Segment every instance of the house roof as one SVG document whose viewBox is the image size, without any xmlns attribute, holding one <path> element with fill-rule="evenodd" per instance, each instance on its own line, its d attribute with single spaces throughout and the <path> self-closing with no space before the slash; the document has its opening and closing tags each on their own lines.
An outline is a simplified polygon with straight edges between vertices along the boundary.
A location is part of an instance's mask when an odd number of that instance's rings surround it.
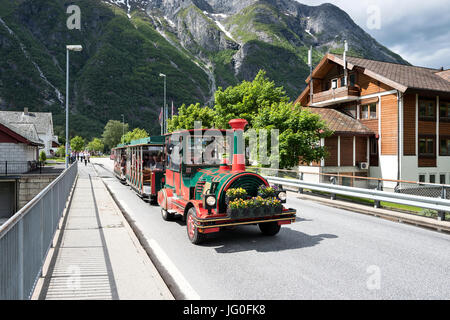
<svg viewBox="0 0 450 320">
<path fill-rule="evenodd" d="M 34 125 L 38 134 L 47 133 L 48 127 L 52 128 L 53 126 L 52 117 L 52 113 L 36 112 L 29 112 L 26 114 L 22 111 L 0 111 L 0 118 L 3 123 L 14 123 L 19 124 L 17 123 L 28 124 L 34 124 Z"/>
<path fill-rule="evenodd" d="M 34 124 L 10 123 L 6 123 L 0 116 L 0 127 L 2 126 L 11 132 L 6 133 L 10 133 L 15 134 L 22 138 L 21 142 L 33 145 L 44 146 L 43 142 L 39 138 Z M 13 137 L 16 138 L 18 137 Z"/>
<path fill-rule="evenodd" d="M 383 78 L 390 80 L 399 85 L 397 89 L 404 92 L 401 87 L 402 86 L 408 89 L 415 89 L 450 92 L 450 81 L 438 75 L 442 71 L 439 69 L 434 69 L 422 67 L 384 62 L 353 57 L 347 57 L 348 62 L 353 65 L 367 70 L 366 74 L 386 83 Z M 343 56 L 335 55 L 341 59 Z"/>
<path fill-rule="evenodd" d="M 306 107 L 304 108 L 308 110 L 319 115 L 322 120 L 324 120 L 330 130 L 334 131 L 335 134 L 367 135 L 374 135 L 375 133 L 363 124 L 357 120 L 337 110 L 329 108 Z"/>
<path fill-rule="evenodd" d="M 434 69 L 379 61 L 347 56 L 347 68 L 350 70 L 358 69 L 362 73 L 404 93 L 409 89 L 414 90 L 422 90 L 436 92 L 442 92 L 450 96 L 450 70 Z M 312 72 L 313 79 L 321 79 L 326 74 L 333 63 L 344 66 L 343 56 L 328 53 L 322 59 Z M 309 93 L 310 87 L 308 85 L 294 102 L 299 103 L 303 101 Z M 304 81 L 310 83 L 311 75 Z"/>
</svg>

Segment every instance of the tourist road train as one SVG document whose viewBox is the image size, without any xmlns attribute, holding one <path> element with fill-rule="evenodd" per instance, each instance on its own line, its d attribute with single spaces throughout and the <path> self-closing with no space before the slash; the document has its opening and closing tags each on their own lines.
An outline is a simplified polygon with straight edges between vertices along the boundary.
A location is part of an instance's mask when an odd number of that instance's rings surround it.
<svg viewBox="0 0 450 320">
<path fill-rule="evenodd" d="M 229 122 L 232 130 L 205 129 L 187 130 L 174 132 L 161 136 L 154 136 L 119 145 L 111 151 L 111 158 L 114 162 L 114 174 L 123 183 L 128 185 L 143 199 L 154 205 L 158 204 L 161 208 L 162 218 L 167 221 L 173 220 L 179 214 L 186 223 L 188 239 L 195 244 L 202 242 L 208 234 L 218 232 L 224 228 L 242 225 L 258 225 L 263 234 L 273 236 L 279 232 L 281 225 L 295 222 L 296 210 L 284 207 L 287 192 L 280 187 L 270 185 L 266 179 L 255 173 L 246 171 L 245 162 L 243 131 L 247 121 L 243 119 L 234 119 Z M 227 154 L 232 154 L 232 162 L 228 159 Z M 233 151 L 228 153 L 222 151 L 228 148 Z M 205 150 L 209 151 L 206 155 Z"/>
</svg>

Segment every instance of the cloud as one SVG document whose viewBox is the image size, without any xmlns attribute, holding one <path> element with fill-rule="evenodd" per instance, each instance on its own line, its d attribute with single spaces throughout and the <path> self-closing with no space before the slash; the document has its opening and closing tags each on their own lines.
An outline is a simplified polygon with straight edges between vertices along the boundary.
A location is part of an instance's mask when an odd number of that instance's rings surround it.
<svg viewBox="0 0 450 320">
<path fill-rule="evenodd" d="M 437 68 L 442 67 L 450 68 L 450 10 L 448 10 L 448 0 L 428 0 L 424 1 L 392 0 L 362 0 L 358 1 L 338 0 L 323 1 L 319 0 L 296 0 L 306 5 L 319 5 L 325 2 L 332 3 L 348 13 L 356 23 L 378 41 L 393 51 L 399 54 L 406 60 L 415 65 Z M 367 25 L 368 17 L 367 9 L 371 6 L 377 6 L 380 10 L 380 29 L 369 29 Z"/>
</svg>

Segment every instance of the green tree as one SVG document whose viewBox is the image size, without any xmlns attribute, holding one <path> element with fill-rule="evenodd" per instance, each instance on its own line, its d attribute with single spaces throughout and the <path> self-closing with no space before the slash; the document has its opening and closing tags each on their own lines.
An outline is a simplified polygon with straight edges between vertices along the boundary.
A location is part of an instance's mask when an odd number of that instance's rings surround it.
<svg viewBox="0 0 450 320">
<path fill-rule="evenodd" d="M 88 149 L 88 150 L 96 152 L 103 152 L 104 148 L 104 144 L 102 142 L 99 138 L 95 138 L 90 142 L 89 142 L 87 147 Z"/>
<path fill-rule="evenodd" d="M 127 143 L 128 143 L 134 140 L 142 139 L 148 137 L 149 137 L 149 135 L 145 129 L 136 128 L 132 131 L 130 131 L 125 134 L 124 138 L 124 142 Z"/>
<path fill-rule="evenodd" d="M 44 162 L 45 164 L 46 158 L 47 160 L 46 154 L 44 150 L 43 149 L 40 153 L 39 158 L 40 162 Z"/>
<path fill-rule="evenodd" d="M 60 148 L 59 146 L 56 152 L 56 156 L 59 157 L 64 157 L 65 153 L 65 145 L 61 145 Z"/>
<path fill-rule="evenodd" d="M 201 107 L 199 103 L 195 104 L 192 104 L 187 107 L 183 104 L 178 111 L 178 115 L 176 115 L 168 121 L 168 128 L 169 132 L 182 129 L 194 129 L 194 121 L 202 121 L 202 128 L 209 128 L 213 127 L 215 122 L 216 114 L 214 110 L 208 107 Z"/>
<path fill-rule="evenodd" d="M 299 161 L 303 163 L 309 163 L 313 161 L 318 161 L 327 155 L 326 149 L 320 145 L 321 139 L 329 136 L 333 133 L 327 127 L 324 121 L 320 119 L 320 116 L 311 112 L 307 109 L 291 103 L 282 102 L 280 103 L 274 103 L 269 106 L 265 106 L 260 109 L 258 114 L 254 119 L 253 128 L 258 129 L 266 129 L 270 140 L 270 129 L 279 129 L 279 142 L 280 168 L 290 168 L 299 164 Z"/>
<path fill-rule="evenodd" d="M 81 137 L 80 136 L 76 136 L 70 140 L 71 149 L 76 152 L 79 152 L 83 150 L 85 146 L 85 140 Z"/>
<path fill-rule="evenodd" d="M 216 116 L 215 123 L 217 127 L 222 129 L 229 128 L 228 122 L 232 119 L 237 118 L 242 118 L 248 120 L 249 127 L 253 127 L 253 121 L 261 108 L 272 106 L 275 103 L 287 103 L 289 98 L 282 87 L 276 87 L 275 83 L 267 78 L 265 70 L 260 70 L 256 77 L 252 82 L 244 81 L 235 86 L 231 86 L 224 90 L 220 87 L 215 94 L 215 107 Z"/>
<path fill-rule="evenodd" d="M 104 129 L 104 131 L 102 135 L 104 144 L 110 149 L 118 145 L 121 141 L 123 133 L 128 131 L 128 124 L 122 124 L 122 122 L 115 120 L 109 120 Z"/>
<path fill-rule="evenodd" d="M 247 129 L 252 128 L 257 130 L 266 129 L 268 134 L 269 149 L 270 151 L 270 135 L 271 129 L 279 129 L 280 168 L 288 168 L 296 166 L 299 162 L 308 163 L 319 160 L 326 156 L 326 149 L 320 146 L 320 140 L 332 134 L 327 128 L 326 124 L 320 120 L 319 115 L 312 113 L 306 108 L 292 104 L 283 87 L 277 87 L 273 81 L 266 77 L 265 71 L 261 70 L 252 82 L 244 81 L 237 85 L 225 89 L 219 88 L 215 95 L 215 104 L 214 109 L 200 107 L 200 104 L 191 105 L 186 108 L 184 104 L 179 110 L 179 114 L 169 121 L 169 131 L 180 129 L 192 129 L 195 121 L 202 121 L 203 127 L 214 127 L 222 129 L 229 128 L 228 121 L 234 118 L 242 118 L 247 120 L 249 124 Z"/>
</svg>

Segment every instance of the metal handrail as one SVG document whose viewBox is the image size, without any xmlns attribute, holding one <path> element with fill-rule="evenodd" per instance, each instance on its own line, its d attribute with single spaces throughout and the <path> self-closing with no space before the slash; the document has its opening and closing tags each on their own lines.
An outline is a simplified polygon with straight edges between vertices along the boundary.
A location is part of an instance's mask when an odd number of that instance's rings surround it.
<svg viewBox="0 0 450 320">
<path fill-rule="evenodd" d="M 356 179 L 372 181 L 379 181 L 388 182 L 403 183 L 414 184 L 424 186 L 446 187 L 450 187 L 450 184 L 440 184 L 436 183 L 422 182 L 406 180 L 400 180 L 381 178 L 372 177 L 356 176 L 347 175 L 338 173 L 338 174 L 325 173 L 315 172 L 303 171 L 299 170 L 281 169 L 270 168 L 258 167 L 249 166 L 246 168 L 250 169 L 269 170 L 280 172 L 287 172 L 296 173 L 296 175 L 303 174 L 334 177 L 346 177 Z"/>
<path fill-rule="evenodd" d="M 411 195 L 400 193 L 395 193 L 383 191 L 353 187 L 343 186 L 331 184 L 306 182 L 306 181 L 295 179 L 288 179 L 270 176 L 264 176 L 269 182 L 301 188 L 305 188 L 334 194 L 338 194 L 363 198 L 407 205 L 441 211 L 450 212 L 450 200 L 439 198 L 434 198 Z"/>
<path fill-rule="evenodd" d="M 49 191 L 51 189 L 70 171 L 73 166 L 78 164 L 73 163 L 69 168 L 64 170 L 61 174 L 46 187 L 23 207 L 11 217 L 3 224 L 0 227 L 0 239 L 24 216 L 33 208 L 35 204 L 39 202 Z"/>
</svg>

